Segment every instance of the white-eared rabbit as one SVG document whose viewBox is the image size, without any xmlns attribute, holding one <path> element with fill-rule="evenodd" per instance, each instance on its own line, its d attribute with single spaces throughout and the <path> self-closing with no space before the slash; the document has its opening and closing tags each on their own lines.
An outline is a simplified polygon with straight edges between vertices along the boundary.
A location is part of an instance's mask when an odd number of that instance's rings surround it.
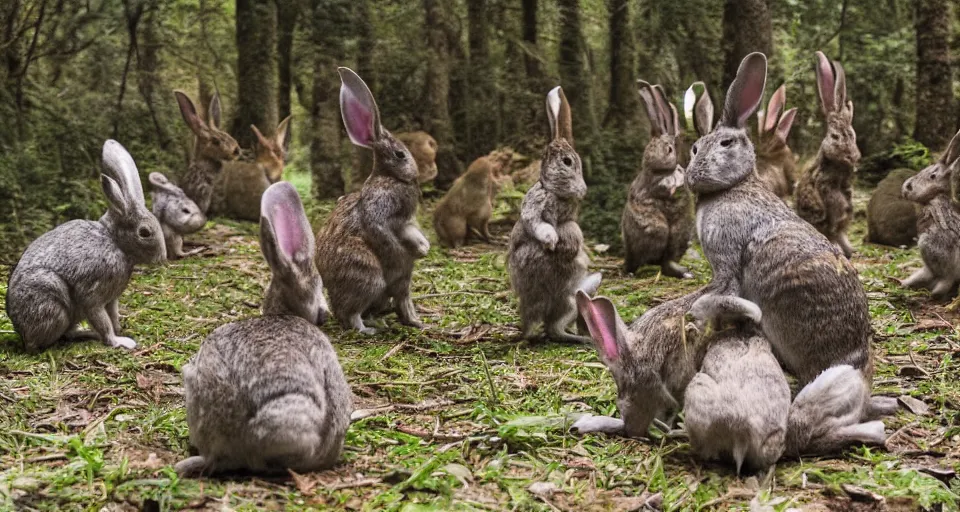
<svg viewBox="0 0 960 512">
<path fill-rule="evenodd" d="M 6 310 L 16 332 L 21 336 L 28 352 L 47 348 L 62 338 L 73 339 L 90 338 L 99 339 L 109 346 L 132 349 L 137 346 L 133 339 L 121 336 L 118 299 L 129 283 L 135 265 L 164 261 L 166 254 L 161 226 L 154 215 L 147 209 L 138 170 L 130 154 L 117 141 L 109 140 L 103 145 L 101 186 L 110 206 L 99 221 L 73 220 L 59 226 L 39 237 L 29 245 L 11 274 L 6 297 Z M 94 331 L 77 330 L 78 323 L 86 318 Z"/>
<path fill-rule="evenodd" d="M 207 221 L 206 217 L 193 200 L 186 196 L 182 189 L 172 183 L 161 172 L 151 172 L 148 178 L 151 188 L 151 194 L 153 202 L 153 212 L 161 225 L 166 247 L 167 256 L 172 259 L 185 257 L 202 252 L 202 247 L 188 251 L 183 251 L 183 236 L 199 231 Z"/>
<path fill-rule="evenodd" d="M 191 443 L 200 453 L 178 463 L 175 468 L 179 475 L 192 476 L 237 470 L 258 472 L 313 471 L 330 467 L 338 461 L 352 410 L 352 396 L 333 347 L 318 327 L 328 316 L 321 280 L 314 263 L 314 239 L 300 199 L 293 186 L 286 182 L 279 182 L 266 189 L 261 202 L 261 249 L 271 269 L 272 277 L 265 294 L 262 316 L 221 326 L 205 339 L 198 352 L 183 369 L 186 407 Z"/>
</svg>

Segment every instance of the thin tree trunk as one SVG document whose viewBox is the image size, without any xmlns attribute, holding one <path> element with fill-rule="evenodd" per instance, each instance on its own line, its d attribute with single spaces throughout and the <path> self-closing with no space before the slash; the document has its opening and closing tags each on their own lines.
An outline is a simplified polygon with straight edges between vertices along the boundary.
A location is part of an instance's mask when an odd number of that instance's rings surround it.
<svg viewBox="0 0 960 512">
<path fill-rule="evenodd" d="M 560 15 L 559 67 L 561 82 L 565 94 L 570 104 L 573 116 L 573 127 L 577 150 L 583 160 L 585 175 L 590 178 L 590 156 L 595 135 L 596 125 L 592 103 L 592 86 L 587 67 L 587 51 L 581 25 L 581 9 L 579 0 L 558 0 L 558 8 Z"/>
<path fill-rule="evenodd" d="M 357 0 L 357 21 L 356 25 L 357 39 L 357 71 L 374 94 L 378 94 L 378 81 L 377 72 L 373 57 L 376 51 L 376 35 L 374 29 L 373 11 L 370 4 L 371 0 Z M 350 191 L 359 190 L 373 168 L 373 153 L 368 149 L 356 146 L 350 172 Z"/>
<path fill-rule="evenodd" d="M 610 126 L 621 129 L 628 124 L 633 124 L 637 119 L 638 95 L 635 84 L 636 74 L 634 67 L 636 61 L 634 41 L 631 30 L 630 0 L 607 0 L 610 16 L 609 34 L 610 54 L 610 75 L 609 108 L 604 124 Z"/>
<path fill-rule="evenodd" d="M 299 11 L 299 2 L 295 0 L 276 0 L 277 6 L 277 37 L 278 75 L 278 119 L 283 119 L 291 113 L 292 63 L 292 52 L 295 32 Z"/>
<path fill-rule="evenodd" d="M 723 17 L 724 65 L 723 85 L 724 89 L 732 82 L 735 77 L 742 59 L 751 52 L 761 52 L 770 57 L 773 49 L 773 41 L 771 15 L 766 0 L 725 0 Z"/>
<path fill-rule="evenodd" d="M 276 4 L 274 0 L 236 0 L 236 22 L 238 61 L 237 71 L 238 91 L 237 105 L 234 106 L 235 116 L 230 132 L 243 147 L 252 147 L 256 139 L 250 127 L 253 124 L 266 134 L 272 134 L 278 124 L 277 22 Z"/>
<path fill-rule="evenodd" d="M 435 181 L 438 187 L 445 188 L 461 173 L 461 164 L 455 153 L 455 138 L 449 110 L 451 52 L 449 33 L 453 30 L 448 26 L 450 22 L 446 10 L 447 0 L 423 0 L 427 46 L 426 77 L 422 103 L 425 107 L 424 118 L 424 129 L 437 140 L 439 147 L 437 157 L 438 175 Z"/>
<path fill-rule="evenodd" d="M 950 64 L 950 24 L 948 0 L 916 0 L 914 4 L 916 9 L 915 25 L 916 29 L 917 64 L 916 77 L 916 122 L 914 136 L 916 140 L 933 149 L 942 149 L 954 132 L 953 119 L 953 79 Z"/>
<path fill-rule="evenodd" d="M 335 69 L 345 58 L 344 39 L 348 36 L 345 32 L 350 23 L 349 0 L 312 0 L 312 39 L 314 55 L 314 64 L 311 112 L 312 135 L 310 145 L 310 162 L 312 178 L 312 195 L 318 199 L 337 198 L 345 192 L 345 186 L 342 170 L 341 147 L 342 123 L 339 106 L 339 79 Z"/>
<path fill-rule="evenodd" d="M 469 46 L 468 87 L 469 113 L 467 127 L 468 161 L 488 153 L 500 139 L 497 129 L 498 123 L 498 109 L 492 107 L 496 100 L 495 73 L 491 61 L 489 39 L 491 11 L 488 0 L 467 0 L 469 34 L 468 39 Z"/>
</svg>

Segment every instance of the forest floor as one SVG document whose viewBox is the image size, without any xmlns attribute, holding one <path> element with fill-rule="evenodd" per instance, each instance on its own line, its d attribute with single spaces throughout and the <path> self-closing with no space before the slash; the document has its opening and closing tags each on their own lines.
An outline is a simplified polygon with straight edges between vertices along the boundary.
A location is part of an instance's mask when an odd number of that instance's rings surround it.
<svg viewBox="0 0 960 512">
<path fill-rule="evenodd" d="M 194 239 L 210 243 L 200 257 L 139 269 L 120 302 L 124 332 L 140 343 L 132 353 L 91 342 L 63 345 L 37 355 L 25 355 L 7 317 L 0 315 L 0 510 L 260 510 L 265 509 L 434 510 L 639 510 L 648 507 L 668 510 L 743 509 L 765 503 L 777 511 L 796 506 L 808 510 L 957 510 L 960 500 L 960 384 L 958 314 L 920 292 L 902 290 L 897 281 L 919 266 L 918 252 L 864 244 L 863 193 L 859 193 L 858 220 L 851 237 L 859 251 L 854 260 L 867 291 L 876 339 L 876 393 L 917 398 L 909 403 L 919 414 L 905 410 L 885 422 L 891 437 L 886 447 L 854 448 L 836 457 L 781 461 L 771 474 L 738 478 L 729 467 L 697 461 L 684 441 L 652 432 L 649 440 L 570 434 L 568 426 L 579 413 L 616 414 L 614 383 L 590 346 L 517 342 L 517 302 L 509 290 L 504 258 L 509 224 L 496 226 L 497 241 L 452 251 L 436 248 L 418 263 L 413 285 L 417 305 L 428 328 L 420 331 L 400 326 L 388 316 L 377 335 L 369 338 L 343 332 L 334 322 L 323 327 L 335 345 L 363 416 L 349 428 L 342 463 L 332 471 L 279 478 L 178 479 L 171 465 L 189 454 L 180 369 L 210 331 L 224 323 L 256 315 L 269 271 L 258 249 L 256 225 L 215 221 Z M 643 268 L 637 277 L 623 275 L 618 258 L 593 254 L 593 268 L 603 271 L 602 293 L 612 297 L 627 322 L 660 302 L 680 296 L 709 281 L 709 265 L 691 252 L 685 260 L 698 277 L 687 282 L 658 277 L 656 267 Z M 310 205 L 313 220 L 322 220 L 331 205 Z M 0 272 L 0 301 L 5 295 L 8 269 Z M 429 217 L 424 213 L 420 222 L 433 238 Z M 308 187 L 301 178 L 297 184 L 305 195 Z"/>
</svg>

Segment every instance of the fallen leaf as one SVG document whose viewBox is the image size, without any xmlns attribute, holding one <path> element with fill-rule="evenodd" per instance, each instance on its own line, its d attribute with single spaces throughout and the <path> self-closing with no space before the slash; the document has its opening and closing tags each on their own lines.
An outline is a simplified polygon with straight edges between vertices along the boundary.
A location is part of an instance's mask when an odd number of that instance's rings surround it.
<svg viewBox="0 0 960 512">
<path fill-rule="evenodd" d="M 288 469 L 289 472 L 298 490 L 305 495 L 311 495 L 318 482 L 308 476 L 299 474 L 292 470 Z"/>
<path fill-rule="evenodd" d="M 907 395 L 899 396 L 897 401 L 913 413 L 917 415 L 927 415 L 929 412 L 929 406 L 922 401 Z"/>
<path fill-rule="evenodd" d="M 927 372 L 921 368 L 916 366 L 908 365 L 900 368 L 897 375 L 908 377 L 921 377 L 927 375 Z"/>
<path fill-rule="evenodd" d="M 652 494 L 645 492 L 639 496 L 623 497 L 616 497 L 612 498 L 614 506 L 613 510 L 625 512 L 633 512 L 645 509 L 662 510 L 662 493 Z"/>
<path fill-rule="evenodd" d="M 922 318 L 914 324 L 911 330 L 914 331 L 929 330 L 952 329 L 952 325 L 948 322 L 942 319 L 936 318 Z"/>
<path fill-rule="evenodd" d="M 560 490 L 555 483 L 548 482 L 537 482 L 530 484 L 527 489 L 530 493 L 542 498 L 548 498 Z"/>
<path fill-rule="evenodd" d="M 442 469 L 459 480 L 463 485 L 464 487 L 468 487 L 469 483 L 473 481 L 473 476 L 470 470 L 461 464 L 451 463 L 444 466 Z"/>
<path fill-rule="evenodd" d="M 844 492 L 851 500 L 863 503 L 883 503 L 885 500 L 883 496 L 870 491 L 864 488 L 847 484 L 842 484 L 841 488 Z"/>
</svg>

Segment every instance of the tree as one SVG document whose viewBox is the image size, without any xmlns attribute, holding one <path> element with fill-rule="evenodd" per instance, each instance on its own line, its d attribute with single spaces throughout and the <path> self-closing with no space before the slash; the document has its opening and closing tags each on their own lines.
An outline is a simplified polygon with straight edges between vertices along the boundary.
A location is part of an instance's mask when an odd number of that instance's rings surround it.
<svg viewBox="0 0 960 512">
<path fill-rule="evenodd" d="M 607 0 L 610 18 L 609 29 L 610 73 L 609 108 L 604 124 L 619 129 L 637 120 L 638 109 L 637 90 L 635 84 L 636 74 L 634 66 L 636 62 L 630 12 L 630 0 Z"/>
<path fill-rule="evenodd" d="M 376 35 L 374 26 L 373 11 L 370 4 L 370 0 L 357 0 L 355 4 L 356 10 L 356 22 L 357 52 L 356 58 L 357 66 L 356 70 L 374 94 L 378 94 L 378 81 L 377 70 L 374 64 L 374 55 L 376 51 Z M 354 151 L 351 167 L 349 191 L 359 190 L 372 169 L 373 165 L 373 154 L 371 150 L 357 146 Z"/>
<path fill-rule="evenodd" d="M 500 137 L 498 131 L 498 109 L 492 107 L 495 103 L 495 71 L 492 65 L 490 51 L 490 20 L 491 14 L 488 0 L 467 0 L 467 7 L 469 32 L 468 37 L 469 54 L 468 81 L 467 81 L 469 108 L 467 119 L 466 144 L 468 148 L 468 160 L 484 155 L 494 148 Z"/>
<path fill-rule="evenodd" d="M 754 52 L 761 52 L 770 57 L 773 51 L 772 21 L 768 6 L 767 0 L 725 0 L 723 17 L 724 65 L 723 83 L 724 88 L 732 82 L 736 75 L 742 59 L 748 54 Z"/>
<path fill-rule="evenodd" d="M 558 0 L 558 10 L 560 15 L 559 54 L 558 65 L 562 85 L 571 107 L 574 123 L 574 136 L 576 140 L 577 150 L 583 160 L 585 175 L 590 176 L 590 155 L 596 127 L 592 103 L 592 87 L 586 61 L 587 51 L 581 25 L 581 13 L 580 0 Z"/>
<path fill-rule="evenodd" d="M 914 132 L 914 138 L 928 147 L 936 149 L 943 148 L 955 130 L 954 118 L 953 78 L 950 63 L 950 21 L 948 0 L 915 0 L 916 49 L 917 53 L 916 74 L 916 108 L 917 120 Z"/>
<path fill-rule="evenodd" d="M 268 136 L 272 135 L 279 122 L 278 111 L 277 21 L 277 12 L 275 0 L 236 0 L 237 77 L 238 93 L 233 124 L 230 132 L 243 147 L 252 147 L 256 138 L 249 126 L 255 125 Z"/>
<path fill-rule="evenodd" d="M 277 44 L 278 66 L 278 119 L 285 119 L 291 112 L 292 62 L 292 54 L 295 32 L 299 11 L 299 0 L 276 0 L 277 10 Z"/>
<path fill-rule="evenodd" d="M 439 146 L 437 156 L 438 174 L 435 181 L 438 187 L 445 188 L 457 178 L 461 171 L 461 164 L 456 155 L 455 137 L 449 109 L 451 49 L 449 33 L 454 30 L 450 27 L 449 3 L 445 0 L 423 0 L 425 27 L 427 44 L 426 75 L 422 103 L 425 107 L 424 118 L 424 129 L 434 137 Z"/>
<path fill-rule="evenodd" d="M 312 0 L 312 45 L 314 53 L 313 84 L 310 112 L 312 131 L 310 146 L 310 163 L 312 178 L 312 195 L 319 199 L 337 198 L 344 193 L 344 182 L 341 163 L 341 143 L 342 123 L 339 106 L 339 79 L 335 71 L 345 57 L 344 40 L 347 36 L 346 29 L 351 22 L 350 0 Z"/>
</svg>

